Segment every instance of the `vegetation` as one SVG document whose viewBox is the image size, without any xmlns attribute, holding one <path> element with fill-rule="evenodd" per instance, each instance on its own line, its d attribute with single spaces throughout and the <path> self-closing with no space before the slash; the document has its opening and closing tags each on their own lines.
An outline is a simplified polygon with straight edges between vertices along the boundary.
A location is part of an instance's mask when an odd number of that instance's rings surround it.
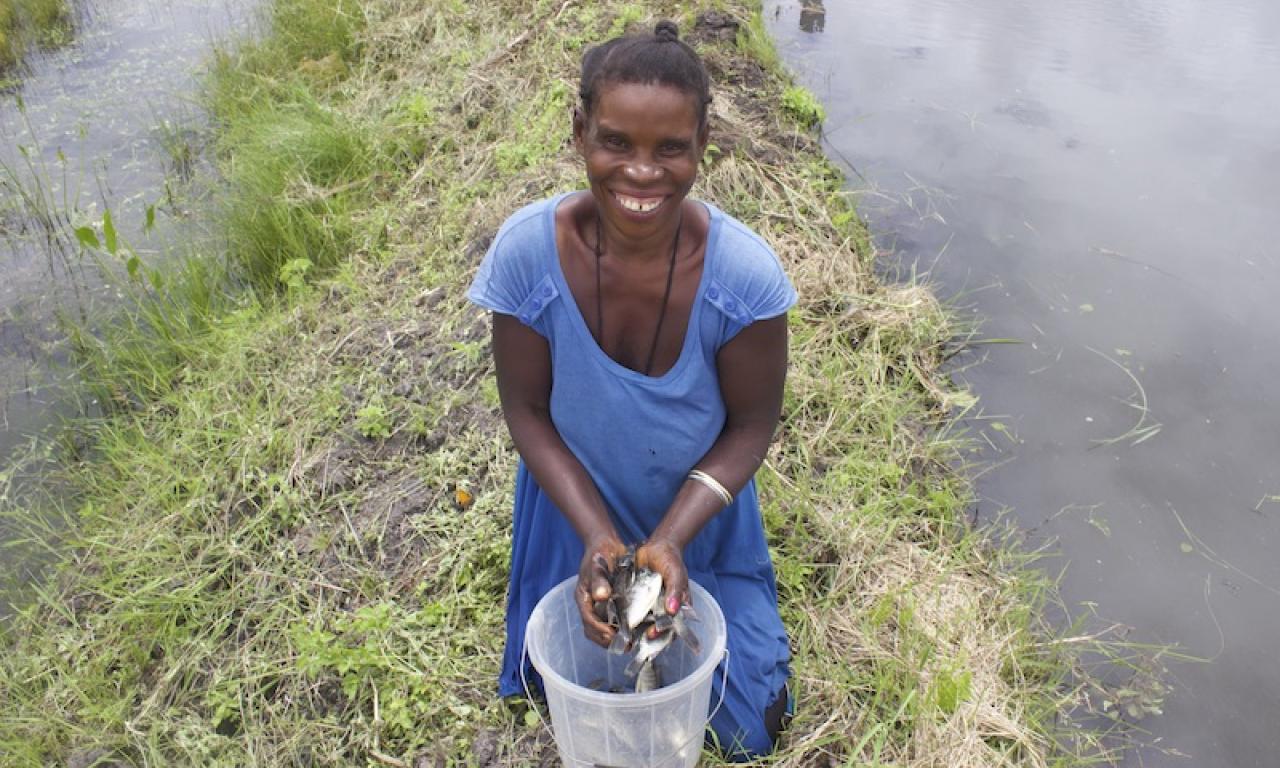
<svg viewBox="0 0 1280 768">
<path fill-rule="evenodd" d="M 0 0 L 0 73 L 20 63 L 26 46 L 33 43 L 43 46 L 55 46 L 66 42 L 70 36 L 73 19 L 71 8 L 67 0 Z"/>
<path fill-rule="evenodd" d="M 970 488 L 959 471 L 962 442 L 949 428 L 956 408 L 973 402 L 939 373 L 957 328 L 923 285 L 884 285 L 873 276 L 874 252 L 842 188 L 842 177 L 780 105 L 787 86 L 755 10 L 737 1 L 609 7 L 593 3 L 430 0 L 274 0 L 270 34 L 217 56 L 207 90 L 227 185 L 220 211 L 228 251 L 164 271 L 140 262 L 107 217 L 75 234 L 130 298 L 132 308 L 100 332 L 73 335 L 86 383 L 106 415 L 70 429 L 62 479 L 75 493 L 44 497 L 24 483 L 21 463 L 0 476 L 0 509 L 28 546 L 57 562 L 26 605 L 0 627 L 0 765 L 513 765 L 554 763 L 554 748 L 534 713 L 496 700 L 515 458 L 500 416 L 487 347 L 487 319 L 462 294 L 498 224 L 522 203 L 583 183 L 568 141 L 568 110 L 582 46 L 632 25 L 674 16 L 714 71 L 713 143 L 697 193 L 749 223 L 777 248 L 803 297 L 791 318 L 793 361 L 781 432 L 759 477 L 785 620 L 793 637 L 797 711 L 775 765 L 1073 766 L 1106 754 L 1090 732 L 1067 728 L 1066 713 L 1088 705 L 1114 713 L 1135 701 L 1105 686 L 1069 682 L 1086 643 L 1053 639 L 1040 622 L 1049 587 L 965 524 Z M 1159 695 L 1127 684 L 1148 705 Z"/>
<path fill-rule="evenodd" d="M 825 118 L 825 111 L 822 105 L 810 90 L 799 86 L 792 85 L 787 87 L 782 94 L 782 107 L 789 115 L 805 128 L 820 125 Z"/>
</svg>

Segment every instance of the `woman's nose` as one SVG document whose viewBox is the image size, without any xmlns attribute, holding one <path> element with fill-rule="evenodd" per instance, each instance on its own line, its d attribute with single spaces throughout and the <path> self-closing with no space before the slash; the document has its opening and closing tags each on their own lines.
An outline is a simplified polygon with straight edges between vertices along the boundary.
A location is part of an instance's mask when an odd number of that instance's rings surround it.
<svg viewBox="0 0 1280 768">
<path fill-rule="evenodd" d="M 629 179 L 639 182 L 647 182 L 654 181 L 661 177 L 663 170 L 661 166 L 650 162 L 635 162 L 626 164 L 625 171 Z"/>
</svg>

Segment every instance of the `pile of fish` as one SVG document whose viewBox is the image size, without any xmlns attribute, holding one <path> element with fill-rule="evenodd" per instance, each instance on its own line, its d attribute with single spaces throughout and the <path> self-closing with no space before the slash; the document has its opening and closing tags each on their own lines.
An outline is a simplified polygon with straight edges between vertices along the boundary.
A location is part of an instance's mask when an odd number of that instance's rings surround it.
<svg viewBox="0 0 1280 768">
<path fill-rule="evenodd" d="M 700 653 L 700 640 L 687 624 L 698 619 L 692 606 L 685 604 L 674 616 L 666 612 L 666 594 L 660 573 L 636 567 L 633 548 L 624 555 L 619 557 L 613 570 L 604 566 L 610 577 L 611 594 L 608 599 L 595 604 L 596 615 L 617 630 L 608 651 L 618 655 L 634 652 L 634 657 L 625 670 L 627 676 L 635 679 L 635 692 L 639 693 L 660 688 L 663 684 L 655 659 L 678 637 L 695 654 Z"/>
</svg>

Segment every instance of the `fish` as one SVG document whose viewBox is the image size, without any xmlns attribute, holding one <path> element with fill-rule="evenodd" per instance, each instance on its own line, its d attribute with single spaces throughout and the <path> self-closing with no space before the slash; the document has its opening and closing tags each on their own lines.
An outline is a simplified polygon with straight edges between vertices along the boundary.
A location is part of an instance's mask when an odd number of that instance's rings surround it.
<svg viewBox="0 0 1280 768">
<path fill-rule="evenodd" d="M 658 689 L 662 687 L 661 677 L 654 658 L 650 658 L 643 663 L 636 677 L 635 690 L 636 693 L 642 693 Z"/>
<path fill-rule="evenodd" d="M 681 639 L 694 654 L 699 654 L 701 650 L 700 639 L 688 625 L 689 621 L 697 621 L 698 618 L 691 605 L 682 605 L 679 611 L 671 617 L 674 634 Z"/>
<path fill-rule="evenodd" d="M 700 639 L 688 625 L 692 621 L 700 621 L 692 606 L 687 603 L 682 605 L 677 613 L 673 615 L 667 613 L 665 607 L 667 594 L 664 590 L 655 609 L 657 613 L 654 619 L 654 625 L 661 633 L 672 629 L 680 639 L 684 641 L 694 654 L 700 653 L 701 646 Z"/>
<path fill-rule="evenodd" d="M 608 650 L 611 654 L 618 655 L 623 654 L 631 648 L 634 636 L 630 629 L 620 619 L 617 601 L 610 599 L 607 605 L 608 623 L 617 629 L 610 643 Z"/>
<path fill-rule="evenodd" d="M 659 633 L 655 638 L 648 637 L 648 633 L 642 634 L 636 644 L 636 652 L 634 657 L 624 672 L 630 677 L 636 677 L 644 665 L 655 657 L 669 646 L 673 638 L 673 632 Z"/>
<path fill-rule="evenodd" d="M 643 621 L 654 609 L 662 592 L 662 578 L 660 574 L 647 570 L 642 570 L 636 574 L 634 580 L 626 591 L 623 598 L 625 623 L 628 627 L 633 629 Z"/>
</svg>

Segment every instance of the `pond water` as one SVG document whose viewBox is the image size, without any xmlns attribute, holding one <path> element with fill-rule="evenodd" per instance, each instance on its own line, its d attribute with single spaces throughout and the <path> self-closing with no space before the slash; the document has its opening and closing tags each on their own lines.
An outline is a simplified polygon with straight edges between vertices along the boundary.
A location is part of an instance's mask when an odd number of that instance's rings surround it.
<svg viewBox="0 0 1280 768">
<path fill-rule="evenodd" d="M 198 162 L 204 118 L 196 102 L 197 77 L 207 64 L 212 43 L 247 27 L 252 7 L 248 0 L 95 0 L 80 7 L 74 41 L 57 51 L 33 52 L 15 85 L 0 93 L 0 316 L 0 476 L 8 469 L 16 448 L 75 410 L 58 380 L 68 372 L 48 363 L 58 357 L 56 314 L 100 310 L 113 299 L 78 250 L 68 245 L 69 225 L 101 224 L 104 210 L 110 210 L 122 242 L 127 242 L 144 261 L 163 257 L 178 237 L 188 245 L 196 232 L 189 214 L 198 188 L 189 182 Z M 14 567 L 5 549 L 0 549 L 0 574 Z M 154 210 L 155 226 L 144 233 L 148 207 Z"/>
<path fill-rule="evenodd" d="M 1034 545 L 1050 544 L 1049 570 L 1066 569 L 1060 587 L 1070 607 L 1131 626 L 1130 641 L 1174 644 L 1208 662 L 1172 664 L 1163 713 L 1143 720 L 1151 745 L 1128 755 L 1127 764 L 1150 766 L 1277 766 L 1280 698 L 1280 556 L 1280 348 L 1272 335 L 1280 324 L 1280 251 L 1274 243 L 1280 202 L 1280 7 L 1274 0 L 1065 0 L 1061 2 L 913 0 L 766 2 L 766 18 L 789 67 L 825 103 L 827 150 L 854 170 L 862 208 L 884 246 L 934 279 L 940 293 L 983 320 L 979 337 L 1017 342 L 976 345 L 961 361 L 960 377 L 981 397 L 982 415 L 969 422 L 984 446 L 979 512 L 988 519 L 1008 507 Z"/>
</svg>

